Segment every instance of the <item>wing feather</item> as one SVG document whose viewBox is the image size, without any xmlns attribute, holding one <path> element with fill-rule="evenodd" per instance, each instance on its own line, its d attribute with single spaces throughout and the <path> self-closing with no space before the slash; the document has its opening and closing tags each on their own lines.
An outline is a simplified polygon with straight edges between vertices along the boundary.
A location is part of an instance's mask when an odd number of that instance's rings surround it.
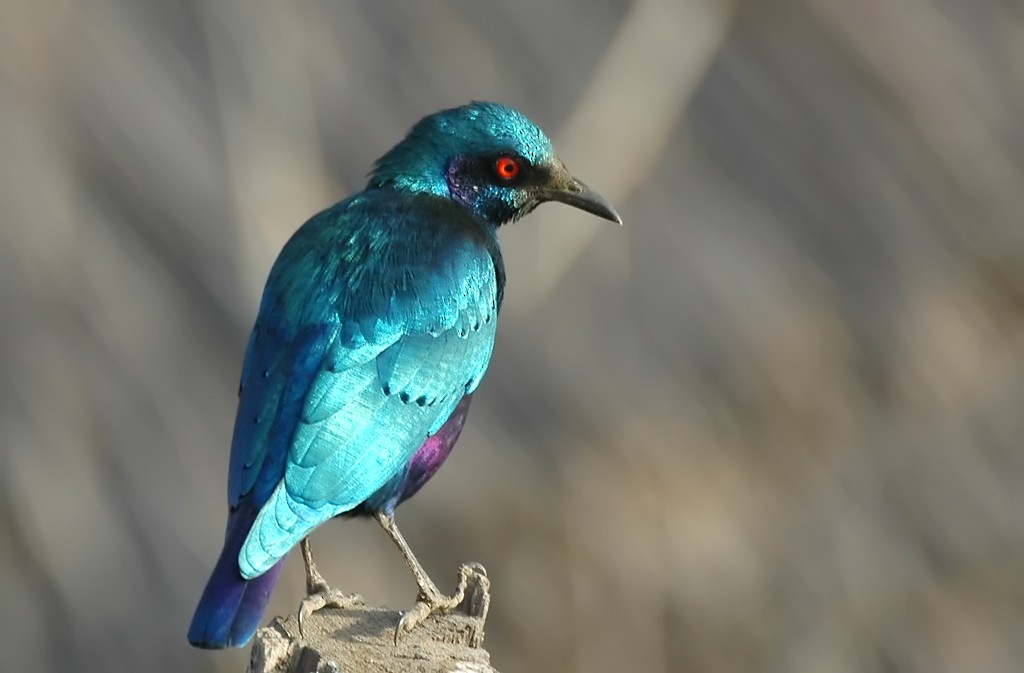
<svg viewBox="0 0 1024 673">
<path fill-rule="evenodd" d="M 307 307 L 297 321 L 305 325 L 300 330 L 254 331 L 247 356 L 232 465 L 231 494 L 234 503 L 251 492 L 263 504 L 239 555 L 239 569 L 247 579 L 262 574 L 319 523 L 359 505 L 401 471 L 424 440 L 442 426 L 465 393 L 475 388 L 488 365 L 494 341 L 499 284 L 493 253 L 472 237 L 460 237 L 407 263 L 402 270 L 376 278 L 364 269 L 359 281 L 370 284 L 364 293 L 352 288 L 316 292 L 338 297 L 330 312 Z M 275 417 L 272 427 L 244 429 L 243 411 Z M 296 323 L 294 315 L 276 315 L 270 310 L 270 324 Z M 332 280 L 312 272 L 306 284 L 323 286 Z M 263 304 L 274 301 L 273 272 Z M 280 281 L 294 294 L 296 286 Z M 287 305 L 298 303 L 293 295 Z"/>
</svg>

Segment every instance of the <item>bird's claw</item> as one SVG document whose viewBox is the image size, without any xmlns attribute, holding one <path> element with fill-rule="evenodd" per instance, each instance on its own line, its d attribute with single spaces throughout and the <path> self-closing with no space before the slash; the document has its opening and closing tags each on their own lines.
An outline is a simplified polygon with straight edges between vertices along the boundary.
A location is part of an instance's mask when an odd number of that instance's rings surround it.
<svg viewBox="0 0 1024 673">
<path fill-rule="evenodd" d="M 396 646 L 402 634 L 409 632 L 435 612 L 447 613 L 466 602 L 466 612 L 472 616 L 485 620 L 490 600 L 489 590 L 490 584 L 485 568 L 476 562 L 460 565 L 456 590 L 450 597 L 435 591 L 429 595 L 425 592 L 421 592 L 415 605 L 403 614 L 396 627 L 394 639 Z"/>
<path fill-rule="evenodd" d="M 401 635 L 410 631 L 428 617 L 436 608 L 429 603 L 420 598 L 412 608 L 403 613 L 396 627 L 394 635 L 394 642 L 397 647 Z"/>
<path fill-rule="evenodd" d="M 300 637 L 304 637 L 304 623 L 310 615 L 326 607 L 333 607 L 343 609 L 347 609 L 365 604 L 363 598 L 358 594 L 347 594 L 324 585 L 315 589 L 304 598 L 300 605 L 298 613 L 298 628 Z"/>
</svg>

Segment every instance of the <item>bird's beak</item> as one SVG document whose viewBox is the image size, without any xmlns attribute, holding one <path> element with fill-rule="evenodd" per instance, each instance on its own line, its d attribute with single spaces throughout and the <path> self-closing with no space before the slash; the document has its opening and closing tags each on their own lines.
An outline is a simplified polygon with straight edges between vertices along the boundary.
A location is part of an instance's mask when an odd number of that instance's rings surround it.
<svg viewBox="0 0 1024 673">
<path fill-rule="evenodd" d="M 557 201 L 590 213 L 602 218 L 622 225 L 622 219 L 609 202 L 599 194 L 577 179 L 570 177 L 566 182 L 543 192 L 546 200 Z"/>
</svg>

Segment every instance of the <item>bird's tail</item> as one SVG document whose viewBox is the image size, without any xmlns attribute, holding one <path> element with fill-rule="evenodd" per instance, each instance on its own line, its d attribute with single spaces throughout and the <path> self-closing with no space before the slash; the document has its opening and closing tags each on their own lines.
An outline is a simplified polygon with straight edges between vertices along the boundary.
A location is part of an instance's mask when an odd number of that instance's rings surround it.
<svg viewBox="0 0 1024 673">
<path fill-rule="evenodd" d="M 243 506 L 230 515 L 223 549 L 200 599 L 188 632 L 188 640 L 193 646 L 209 649 L 220 649 L 228 647 L 242 647 L 250 641 L 259 625 L 284 562 L 283 558 L 265 573 L 251 580 L 245 580 L 238 570 L 238 554 L 255 517 L 252 507 Z"/>
</svg>

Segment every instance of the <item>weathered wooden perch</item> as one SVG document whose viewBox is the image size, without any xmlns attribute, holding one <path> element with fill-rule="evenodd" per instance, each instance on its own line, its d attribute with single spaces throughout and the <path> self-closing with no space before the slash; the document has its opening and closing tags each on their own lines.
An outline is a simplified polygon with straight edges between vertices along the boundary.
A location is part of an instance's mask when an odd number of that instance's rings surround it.
<svg viewBox="0 0 1024 673">
<path fill-rule="evenodd" d="M 489 652 L 482 648 L 485 621 L 489 604 L 489 581 L 485 574 L 474 570 L 470 575 L 466 596 L 457 609 L 447 614 L 435 614 L 411 631 L 401 635 L 396 646 L 394 633 L 402 613 L 390 609 L 362 605 L 345 609 L 323 608 L 306 619 L 300 637 L 296 615 L 274 618 L 270 624 L 257 632 L 246 673 L 497 673 L 489 664 Z"/>
</svg>

